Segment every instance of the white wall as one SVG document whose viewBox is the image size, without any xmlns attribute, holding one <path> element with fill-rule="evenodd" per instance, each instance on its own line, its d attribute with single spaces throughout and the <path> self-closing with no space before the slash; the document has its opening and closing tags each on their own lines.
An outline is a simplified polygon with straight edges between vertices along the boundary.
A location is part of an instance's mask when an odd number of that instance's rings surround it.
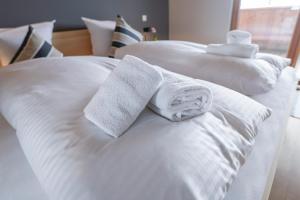
<svg viewBox="0 0 300 200">
<path fill-rule="evenodd" d="M 230 28 L 233 0 L 169 0 L 169 9 L 170 39 L 177 40 L 184 40 L 198 42 L 206 44 L 211 43 L 221 43 L 225 42 L 226 38 L 226 34 Z"/>
</svg>

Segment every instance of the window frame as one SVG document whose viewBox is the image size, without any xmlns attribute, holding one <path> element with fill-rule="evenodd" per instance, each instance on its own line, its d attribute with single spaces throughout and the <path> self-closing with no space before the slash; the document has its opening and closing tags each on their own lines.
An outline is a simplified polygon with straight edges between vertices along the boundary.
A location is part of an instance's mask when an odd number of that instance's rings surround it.
<svg viewBox="0 0 300 200">
<path fill-rule="evenodd" d="M 290 45 L 289 45 L 287 57 L 290 58 L 292 62 L 291 66 L 295 67 L 297 63 L 298 58 L 300 53 L 300 11 L 299 9 L 298 18 L 295 27 L 293 35 L 291 39 Z M 233 0 L 232 11 L 231 23 L 230 30 L 234 30 L 238 28 L 239 13 L 240 11 L 241 0 Z"/>
</svg>

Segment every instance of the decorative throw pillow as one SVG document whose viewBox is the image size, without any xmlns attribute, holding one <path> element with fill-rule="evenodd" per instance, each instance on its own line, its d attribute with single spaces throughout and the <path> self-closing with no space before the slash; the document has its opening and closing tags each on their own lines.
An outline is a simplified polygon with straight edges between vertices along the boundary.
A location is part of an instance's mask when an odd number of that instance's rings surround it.
<svg viewBox="0 0 300 200">
<path fill-rule="evenodd" d="M 143 35 L 139 32 L 132 28 L 124 19 L 124 18 L 118 15 L 116 21 L 116 25 L 115 30 L 112 37 L 112 44 L 111 51 L 109 55 L 109 57 L 114 57 L 116 49 L 128 45 L 137 43 L 143 40 Z"/>
<path fill-rule="evenodd" d="M 16 53 L 18 49 L 21 45 L 28 31 L 28 25 L 24 26 L 23 26 L 15 28 L 6 28 L 1 30 L 0 33 L 0 61 L 4 67 L 5 66 L 8 65 Z M 52 21 L 33 24 L 31 25 L 35 30 L 36 33 L 44 39 L 51 44 L 52 38 L 53 29 L 55 21 L 55 20 Z"/>
<path fill-rule="evenodd" d="M 91 37 L 92 46 L 93 50 L 93 54 L 97 56 L 108 56 L 110 51 L 111 45 L 112 36 L 116 25 L 115 21 L 111 21 L 105 20 L 107 21 L 100 20 L 96 20 L 83 17 L 82 18 L 82 19 L 87 27 Z"/>
<path fill-rule="evenodd" d="M 44 57 L 62 57 L 63 55 L 61 52 L 56 49 L 48 42 L 36 33 L 35 29 L 31 26 L 29 26 L 28 31 L 21 45 L 14 56 L 10 62 L 10 64 L 26 60 Z"/>
</svg>

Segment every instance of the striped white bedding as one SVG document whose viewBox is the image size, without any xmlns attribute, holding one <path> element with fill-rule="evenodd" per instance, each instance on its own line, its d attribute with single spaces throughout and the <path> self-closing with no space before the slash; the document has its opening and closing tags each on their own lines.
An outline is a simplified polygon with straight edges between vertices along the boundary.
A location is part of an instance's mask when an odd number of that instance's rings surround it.
<svg viewBox="0 0 300 200">
<path fill-rule="evenodd" d="M 226 117 L 217 112 L 209 112 L 199 117 L 180 123 L 174 123 L 162 118 L 146 109 L 134 125 L 120 138 L 114 139 L 103 133 L 83 116 L 83 110 L 100 85 L 111 71 L 107 70 L 117 61 L 103 58 L 97 60 L 103 67 L 92 62 L 72 58 L 58 59 L 51 59 L 39 59 L 14 65 L 0 72 L 0 111 L 7 120 L 16 130 L 18 138 L 26 156 L 38 179 L 50 199 L 57 200 L 152 200 L 188 200 L 206 200 L 223 199 L 239 169 L 252 147 L 254 140 L 254 135 L 244 133 L 238 123 L 230 123 L 236 119 Z"/>
</svg>

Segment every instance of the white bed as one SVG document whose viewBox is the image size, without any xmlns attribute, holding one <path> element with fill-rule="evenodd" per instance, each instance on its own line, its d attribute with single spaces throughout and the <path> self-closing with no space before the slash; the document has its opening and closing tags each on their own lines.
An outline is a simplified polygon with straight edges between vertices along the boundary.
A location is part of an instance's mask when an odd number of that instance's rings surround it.
<svg viewBox="0 0 300 200">
<path fill-rule="evenodd" d="M 269 93 L 255 97 L 254 98 L 273 109 L 273 114 L 272 116 L 259 132 L 256 144 L 254 149 L 248 160 L 241 170 L 236 180 L 230 190 L 226 198 L 228 200 L 238 200 L 243 199 L 247 200 L 262 199 L 265 192 L 266 185 L 270 175 L 273 162 L 277 155 L 277 151 L 280 143 L 281 143 L 287 118 L 289 113 L 289 106 L 288 102 L 291 101 L 294 91 L 295 85 L 295 81 L 293 69 L 289 68 L 284 70 L 283 74 L 276 88 Z M 5 172 L 6 169 L 6 173 L 1 174 L 1 179 L 0 192 L 0 199 L 12 200 L 16 200 L 20 199 L 24 200 L 28 199 L 33 200 L 37 199 L 42 200 L 46 198 L 44 193 L 33 173 L 19 145 L 17 138 L 14 134 L 14 132 L 6 122 L 1 118 L 1 127 L 0 144 L 1 152 L 0 163 L 4 164 L 1 168 L 1 172 Z"/>
</svg>

